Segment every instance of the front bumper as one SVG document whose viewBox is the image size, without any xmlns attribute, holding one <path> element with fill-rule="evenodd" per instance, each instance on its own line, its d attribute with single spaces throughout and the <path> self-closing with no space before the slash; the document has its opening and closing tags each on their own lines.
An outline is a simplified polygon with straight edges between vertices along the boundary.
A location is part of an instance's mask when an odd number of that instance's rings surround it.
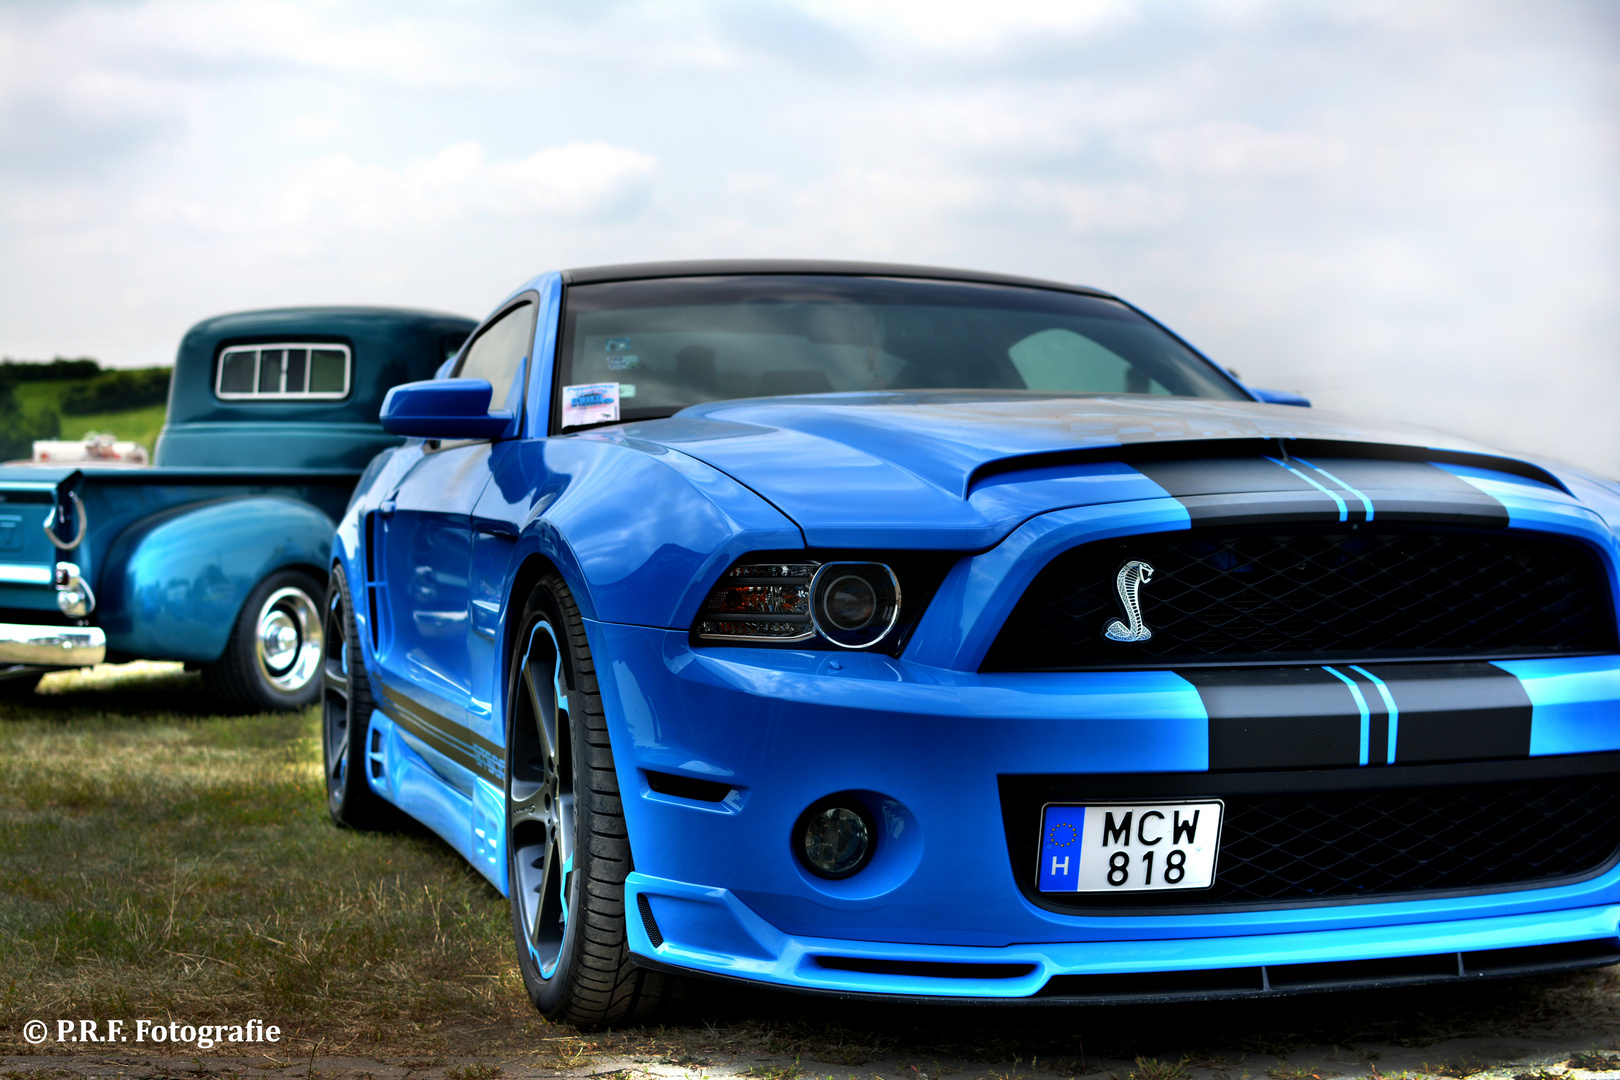
<svg viewBox="0 0 1620 1080">
<path fill-rule="evenodd" d="M 74 627 L 5 623 L 0 623 L 0 664 L 51 667 L 57 668 L 87 666 L 103 662 L 106 652 L 106 636 L 99 627 Z"/>
<path fill-rule="evenodd" d="M 952 671 L 869 654 L 812 654 L 785 650 L 691 649 L 684 633 L 591 622 L 592 651 L 612 659 L 600 678 L 636 863 L 627 904 L 633 952 L 646 960 L 692 971 L 818 991 L 1002 999 L 1086 996 L 1064 980 L 1132 979 L 1182 971 L 1211 993 L 1249 995 L 1345 978 L 1301 965 L 1383 963 L 1373 984 L 1610 963 L 1620 956 L 1620 866 L 1613 862 L 1581 878 L 1439 894 L 1372 896 L 1269 906 L 1152 910 L 1062 910 L 1029 895 L 1016 878 L 1000 785 L 1003 778 L 1092 777 L 1100 790 L 1151 777 L 1182 777 L 1192 787 L 1236 774 L 1210 772 L 1210 717 L 1191 683 L 1168 671 L 993 675 Z M 1620 656 L 1508 663 L 1533 712 L 1519 772 L 1620 752 Z M 882 841 L 872 864 L 853 878 L 830 882 L 809 876 L 790 851 L 792 825 L 806 806 L 834 792 L 856 792 L 881 809 Z M 730 794 L 710 803 L 674 795 L 659 775 L 706 781 Z"/>
<path fill-rule="evenodd" d="M 1620 962 L 1620 906 L 1612 905 L 1538 914 L 1315 932 L 1188 940 L 1150 940 L 1024 944 L 993 948 L 911 945 L 797 937 L 779 932 L 727 891 L 654 878 L 633 871 L 625 884 L 631 952 L 665 968 L 826 993 L 1056 1003 L 1245 997 L 1318 990 L 1453 981 L 1591 967 Z"/>
</svg>

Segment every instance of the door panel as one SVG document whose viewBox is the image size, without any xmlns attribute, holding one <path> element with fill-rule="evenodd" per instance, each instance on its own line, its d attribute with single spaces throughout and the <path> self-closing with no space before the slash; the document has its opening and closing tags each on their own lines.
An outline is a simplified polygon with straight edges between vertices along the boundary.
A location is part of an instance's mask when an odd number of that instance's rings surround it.
<svg viewBox="0 0 1620 1080">
<path fill-rule="evenodd" d="M 488 480 L 489 442 L 457 445 L 423 455 L 380 510 L 383 521 L 381 549 L 393 632 L 381 662 L 395 688 L 420 701 L 425 707 L 464 727 L 478 726 L 471 700 L 472 675 L 470 574 L 473 537 L 471 512 Z"/>
</svg>

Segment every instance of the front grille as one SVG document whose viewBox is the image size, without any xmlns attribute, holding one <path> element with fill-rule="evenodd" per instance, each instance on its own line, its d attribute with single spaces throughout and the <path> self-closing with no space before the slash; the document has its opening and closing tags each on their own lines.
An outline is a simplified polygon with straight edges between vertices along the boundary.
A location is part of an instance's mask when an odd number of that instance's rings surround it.
<svg viewBox="0 0 1620 1080">
<path fill-rule="evenodd" d="M 1608 579 L 1594 552 L 1583 544 L 1554 537 L 1497 531 L 1345 527 L 1334 530 L 1183 532 L 1104 541 L 1072 549 L 1054 558 L 1028 587 L 995 640 L 981 670 L 1001 671 L 1264 662 L 1543 656 L 1614 651 L 1616 639 Z M 1107 640 L 1102 631 L 1121 611 L 1115 577 L 1128 559 L 1151 564 L 1153 576 L 1138 592 L 1151 639 L 1124 643 Z"/>
<path fill-rule="evenodd" d="M 1057 907 L 1206 907 L 1289 904 L 1427 893 L 1483 891 L 1589 877 L 1613 862 L 1620 847 L 1620 775 L 1608 774 L 1358 790 L 1306 790 L 1221 794 L 1225 807 L 1214 886 L 1206 890 L 1126 895 L 1042 893 L 1039 899 Z M 1023 792 L 1016 778 L 1005 778 L 1003 801 L 1015 866 L 1027 891 L 1032 887 L 1040 807 L 1043 801 L 1076 801 Z M 1077 795 L 1096 786 L 1072 781 L 1067 786 Z"/>
</svg>

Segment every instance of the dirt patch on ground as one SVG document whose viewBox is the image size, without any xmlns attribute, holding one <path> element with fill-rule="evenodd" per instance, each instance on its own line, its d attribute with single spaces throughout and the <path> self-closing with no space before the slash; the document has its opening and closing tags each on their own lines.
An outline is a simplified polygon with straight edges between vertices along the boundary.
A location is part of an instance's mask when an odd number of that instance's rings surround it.
<svg viewBox="0 0 1620 1080">
<path fill-rule="evenodd" d="M 736 1076 L 760 1080 L 867 1080 L 1040 1080 L 1075 1077 L 1121 1080 L 1409 1080 L 1421 1077 L 1539 1080 L 1620 1076 L 1620 981 L 1607 971 L 1453 987 L 1343 993 L 1236 1002 L 1119 1007 L 879 1006 L 693 984 L 685 1018 L 669 1025 L 587 1035 L 528 1016 L 515 1023 L 453 1023 L 437 1029 L 434 1050 L 379 1047 L 358 1052 L 313 1029 L 290 1032 L 274 1047 L 175 1056 L 131 1054 L 116 1046 L 101 1054 L 58 1043 L 22 1048 L 0 1061 L 0 1080 L 73 1075 L 159 1077 L 278 1075 L 314 1079 L 358 1076 L 464 1080 L 531 1077 Z"/>
</svg>

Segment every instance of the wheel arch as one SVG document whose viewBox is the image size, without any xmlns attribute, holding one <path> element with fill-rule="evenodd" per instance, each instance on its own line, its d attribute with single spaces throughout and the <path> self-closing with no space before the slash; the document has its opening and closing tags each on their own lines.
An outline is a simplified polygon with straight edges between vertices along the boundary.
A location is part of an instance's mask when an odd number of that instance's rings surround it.
<svg viewBox="0 0 1620 1080">
<path fill-rule="evenodd" d="M 109 551 L 100 584 L 102 603 L 97 622 L 107 632 L 109 648 L 130 656 L 209 663 L 219 659 L 250 595 L 269 575 L 286 570 L 301 570 L 319 582 L 325 579 L 332 552 L 333 521 L 311 504 L 283 496 L 245 496 L 190 506 L 140 522 L 124 531 Z"/>
<path fill-rule="evenodd" d="M 524 556 L 513 575 L 508 600 L 508 614 L 501 638 L 500 665 L 500 684 L 502 688 L 503 708 L 511 704 L 505 701 L 505 692 L 510 683 L 513 659 L 521 626 L 523 607 L 529 595 L 542 579 L 553 573 L 563 580 L 583 614 L 590 609 L 580 599 L 581 588 L 545 553 L 537 551 Z"/>
</svg>

